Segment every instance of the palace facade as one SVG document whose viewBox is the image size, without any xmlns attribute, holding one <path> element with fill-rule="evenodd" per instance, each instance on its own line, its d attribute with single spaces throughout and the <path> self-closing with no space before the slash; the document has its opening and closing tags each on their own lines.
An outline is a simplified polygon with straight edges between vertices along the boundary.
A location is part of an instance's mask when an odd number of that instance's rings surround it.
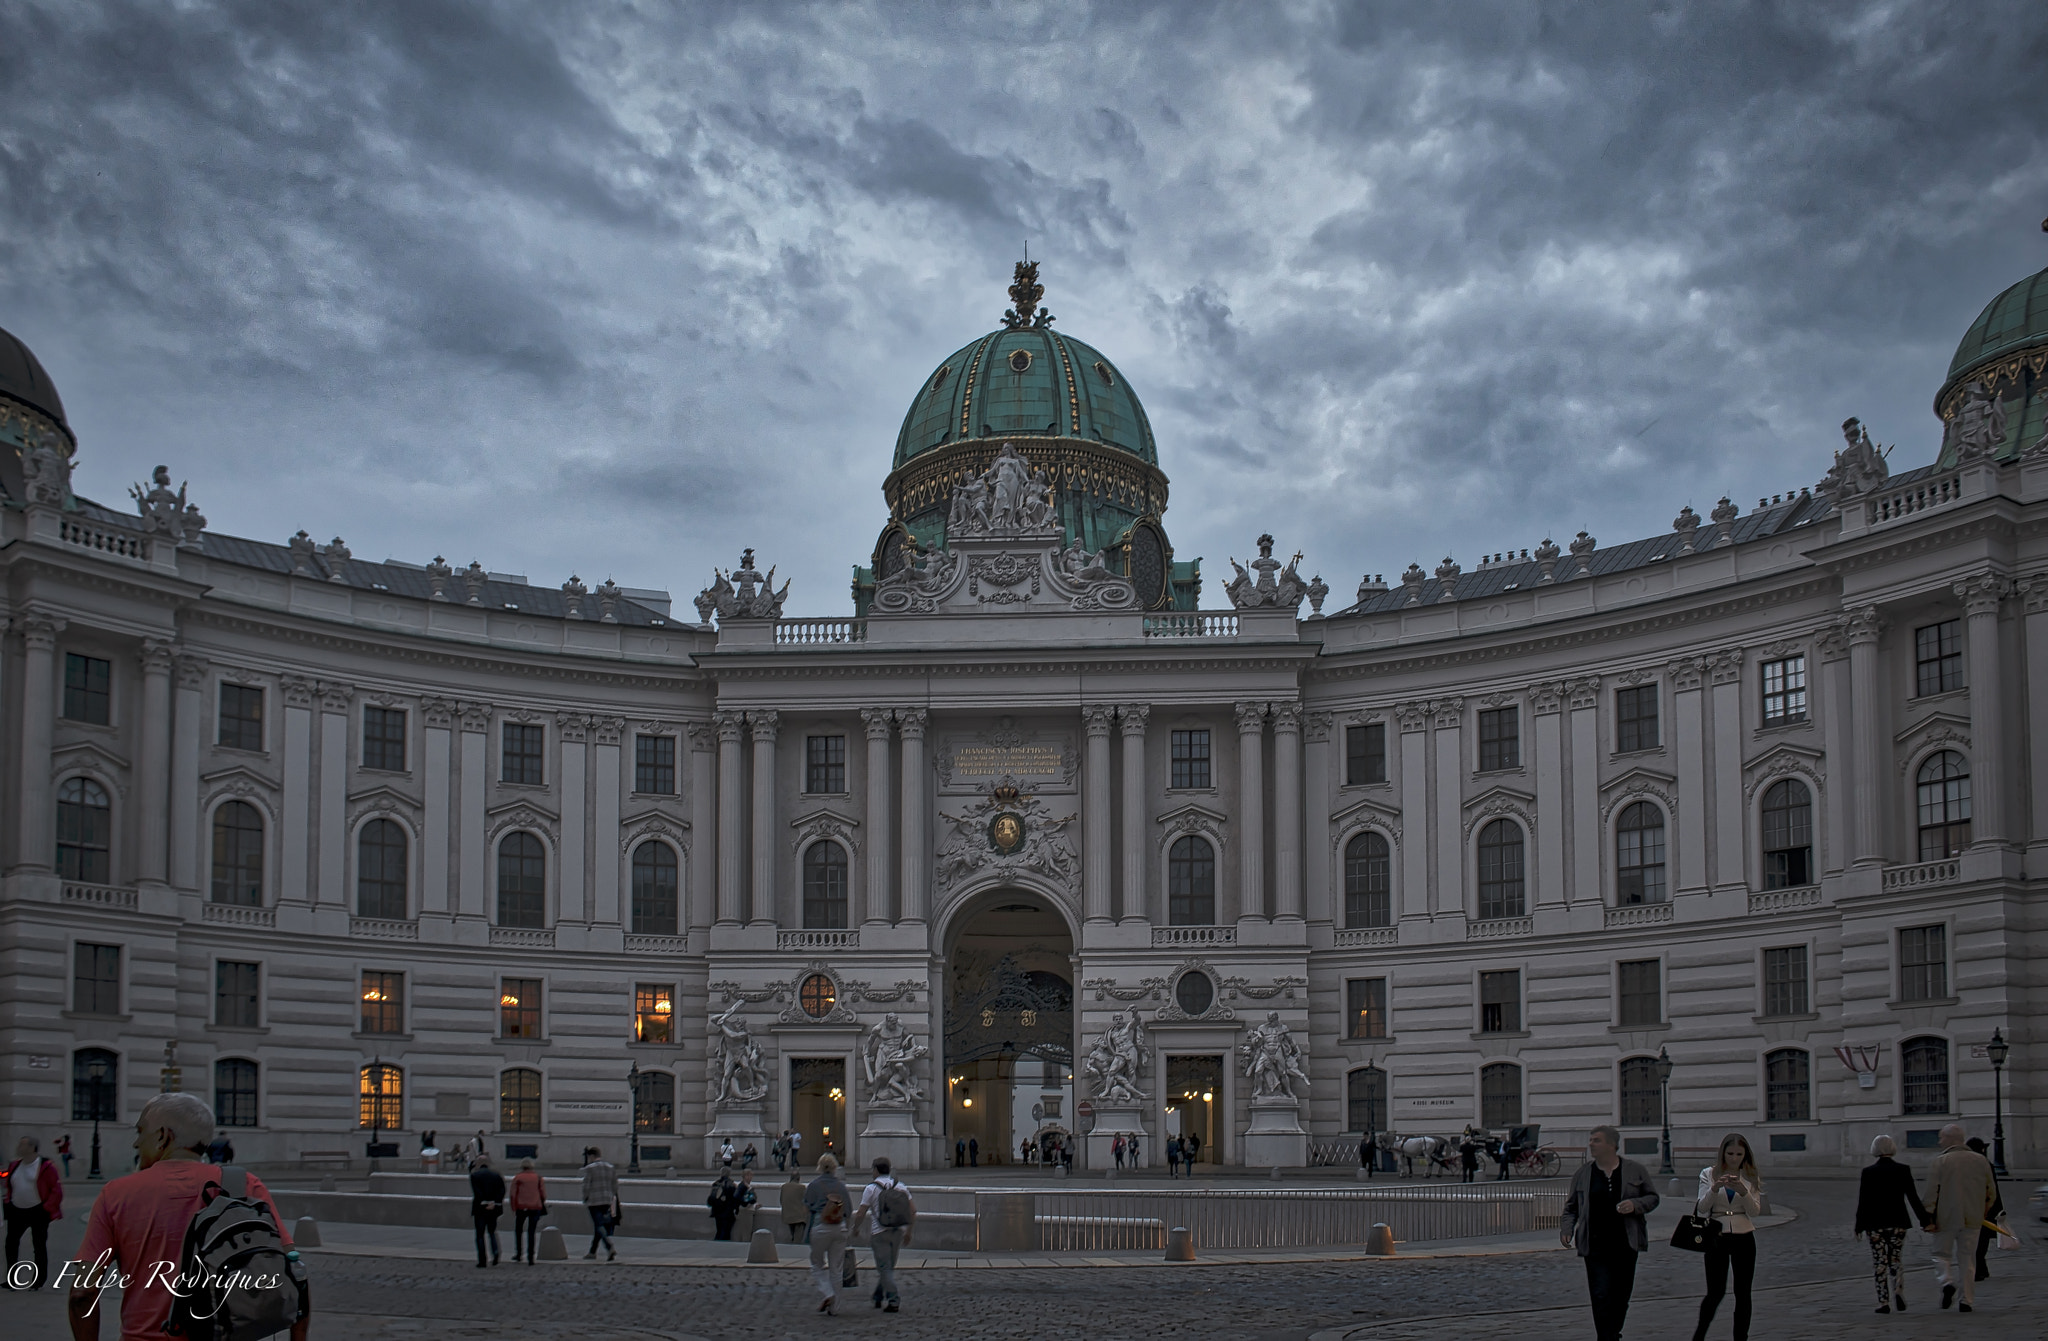
<svg viewBox="0 0 2048 1341">
<path fill-rule="evenodd" d="M 1990 1135 L 1997 1030 L 2008 1162 L 2045 1162 L 2048 806 L 2048 270 L 1997 297 L 1966 336 L 1935 402 L 1940 436 L 1887 458 L 1852 420 L 1842 449 L 1789 445 L 1819 482 L 1606 545 L 1589 536 L 1376 580 L 1337 602 L 1264 539 L 1207 610 L 1196 565 L 1174 559 L 1164 523 L 1168 486 L 1142 405 L 1107 357 L 1053 328 L 1023 267 L 1002 327 L 952 354 L 916 393 L 883 488 L 890 518 L 841 618 L 792 618 L 749 555 L 680 614 L 665 593 L 351 556 L 344 543 L 218 535 L 162 470 L 125 511 L 73 493 L 75 442 L 56 389 L 28 349 L 0 332 L 0 1025 L 7 1065 L 0 1123 L 48 1138 L 111 1123 L 109 1165 L 127 1168 L 125 1125 L 164 1086 L 207 1096 L 244 1161 L 274 1163 L 484 1132 L 494 1151 L 568 1161 L 587 1143 L 689 1168 L 726 1134 L 936 1165 L 971 1137 L 985 1162 L 1098 1126 L 1104 1037 L 1135 1061 L 1137 1101 L 1118 1110 L 1156 1164 L 1169 1134 L 1199 1134 L 1206 1159 L 1263 1162 L 1240 1045 L 1273 1018 L 1303 1052 L 1299 1128 L 1313 1142 L 1535 1124 L 1561 1145 L 1608 1121 L 1647 1155 L 1668 1116 L 1681 1152 L 1741 1129 L 1774 1165 L 1853 1165 L 1879 1131 L 1914 1146 L 1952 1119 Z"/>
</svg>

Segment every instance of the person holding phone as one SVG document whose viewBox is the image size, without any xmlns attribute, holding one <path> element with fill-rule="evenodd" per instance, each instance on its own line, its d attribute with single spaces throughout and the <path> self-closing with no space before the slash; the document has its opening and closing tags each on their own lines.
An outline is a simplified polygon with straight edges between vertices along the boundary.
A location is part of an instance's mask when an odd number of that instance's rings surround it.
<svg viewBox="0 0 2048 1341">
<path fill-rule="evenodd" d="M 1701 1170 L 1694 1213 L 1720 1226 L 1720 1232 L 1708 1238 L 1705 1259 L 1706 1294 L 1701 1302 L 1693 1341 L 1703 1341 L 1726 1289 L 1732 1265 L 1735 1285 L 1734 1341 L 1746 1341 L 1752 1314 L 1751 1292 L 1756 1258 L 1754 1224 L 1750 1217 L 1761 1214 L 1761 1180 L 1750 1146 L 1742 1135 L 1730 1132 L 1720 1144 L 1715 1164 Z"/>
</svg>

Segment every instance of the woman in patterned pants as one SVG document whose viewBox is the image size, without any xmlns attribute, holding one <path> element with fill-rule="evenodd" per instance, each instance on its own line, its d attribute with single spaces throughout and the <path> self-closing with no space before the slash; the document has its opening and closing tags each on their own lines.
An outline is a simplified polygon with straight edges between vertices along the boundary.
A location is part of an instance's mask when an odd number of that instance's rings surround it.
<svg viewBox="0 0 2048 1341">
<path fill-rule="evenodd" d="M 1879 1135 L 1872 1143 L 1873 1162 L 1862 1171 L 1854 1231 L 1867 1237 L 1871 1250 L 1879 1314 L 1905 1310 L 1901 1257 L 1907 1230 L 1916 1220 L 1924 1229 L 1929 1217 L 1918 1196 L 1911 1170 L 1895 1162 L 1896 1144 L 1889 1135 Z"/>
</svg>

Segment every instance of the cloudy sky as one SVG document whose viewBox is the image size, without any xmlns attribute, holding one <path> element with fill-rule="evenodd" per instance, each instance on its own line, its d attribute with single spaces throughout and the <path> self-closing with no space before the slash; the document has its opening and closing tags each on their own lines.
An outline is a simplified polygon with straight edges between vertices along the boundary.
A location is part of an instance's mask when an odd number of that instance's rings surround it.
<svg viewBox="0 0 2048 1341">
<path fill-rule="evenodd" d="M 79 491 L 112 503 L 161 460 L 221 530 L 278 541 L 298 529 L 345 537 L 360 558 L 471 560 L 557 584 L 570 573 L 692 593 L 748 544 L 795 579 L 791 613 L 837 614 L 886 514 L 878 488 L 910 397 L 947 353 L 997 324 L 1012 263 L 1029 245 L 1062 330 L 1103 348 L 1144 398 L 1172 486 L 1169 534 L 1215 578 L 1265 528 L 1345 594 L 1361 575 L 1590 531 L 1610 543 L 1663 530 L 1677 511 L 1814 483 L 1853 413 L 1908 466 L 1932 458 L 1932 398 L 1962 330 L 1997 290 L 2048 263 L 2048 5 L 2014 3 L 1581 6 L 1538 4 L 838 4 L 88 3 L 0 0 L 0 323 L 32 345 L 57 381 L 80 440 Z"/>
</svg>

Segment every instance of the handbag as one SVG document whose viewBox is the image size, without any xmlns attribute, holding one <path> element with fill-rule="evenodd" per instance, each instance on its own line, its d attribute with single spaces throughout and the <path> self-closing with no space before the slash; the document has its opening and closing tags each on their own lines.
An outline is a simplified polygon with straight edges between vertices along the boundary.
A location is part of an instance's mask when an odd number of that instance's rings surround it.
<svg viewBox="0 0 2048 1341">
<path fill-rule="evenodd" d="M 1688 1251 L 1705 1252 L 1722 1232 L 1722 1227 L 1711 1218 L 1689 1213 L 1679 1217 L 1670 1240 L 1670 1246 Z"/>
</svg>

